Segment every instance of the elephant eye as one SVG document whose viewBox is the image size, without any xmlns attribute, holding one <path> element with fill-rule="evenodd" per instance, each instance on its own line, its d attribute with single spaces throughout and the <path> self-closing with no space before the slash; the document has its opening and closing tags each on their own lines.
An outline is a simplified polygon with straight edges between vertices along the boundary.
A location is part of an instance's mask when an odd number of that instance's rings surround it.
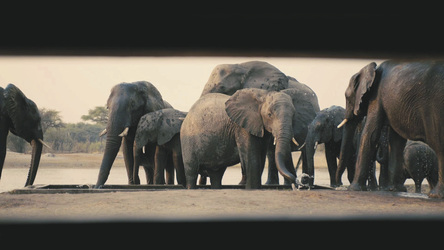
<svg viewBox="0 0 444 250">
<path fill-rule="evenodd" d="M 269 119 L 270 118 L 272 117 L 272 113 L 270 111 L 268 114 Z"/>
</svg>

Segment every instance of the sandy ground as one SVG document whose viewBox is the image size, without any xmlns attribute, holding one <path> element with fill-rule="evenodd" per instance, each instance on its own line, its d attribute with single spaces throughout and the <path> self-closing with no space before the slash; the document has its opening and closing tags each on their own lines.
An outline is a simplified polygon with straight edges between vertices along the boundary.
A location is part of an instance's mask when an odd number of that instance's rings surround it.
<svg viewBox="0 0 444 250">
<path fill-rule="evenodd" d="M 51 220 L 114 220 L 118 219 L 141 220 L 160 220 L 245 218 L 271 218 L 314 219 L 318 218 L 347 219 L 363 216 L 368 218 L 377 217 L 392 218 L 402 216 L 410 218 L 444 218 L 444 200 L 428 199 L 426 193 L 428 188 L 425 180 L 423 184 L 424 194 L 417 195 L 412 193 L 413 186 L 409 184 L 409 193 L 377 192 L 352 192 L 344 190 L 327 190 L 323 189 L 294 191 L 290 190 L 238 190 L 234 189 L 212 190 L 170 190 L 77 194 L 12 194 L 7 191 L 21 186 L 25 182 L 30 156 L 8 152 L 0 186 L 4 190 L 0 195 L 0 222 L 23 221 L 38 219 Z M 35 184 L 76 184 L 95 183 L 102 155 L 66 154 L 53 157 L 42 156 L 41 166 Z M 316 184 L 325 185 L 329 182 L 323 155 L 318 153 L 315 159 L 316 169 Z M 125 184 L 125 170 L 120 156 L 115 162 L 108 184 Z M 236 184 L 240 178 L 240 168 L 233 167 L 226 173 L 223 184 Z M 71 174 L 76 172 L 80 179 Z M 63 166 L 64 172 L 57 172 Z M 58 173 L 68 175 L 62 178 Z"/>
</svg>

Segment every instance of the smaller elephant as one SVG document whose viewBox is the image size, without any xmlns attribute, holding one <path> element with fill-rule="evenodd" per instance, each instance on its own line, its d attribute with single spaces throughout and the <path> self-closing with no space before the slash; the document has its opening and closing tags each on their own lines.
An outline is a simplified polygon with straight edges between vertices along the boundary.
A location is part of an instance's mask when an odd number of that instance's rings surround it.
<svg viewBox="0 0 444 250">
<path fill-rule="evenodd" d="M 313 121 L 308 125 L 308 133 L 305 141 L 306 145 L 307 163 L 309 169 L 314 170 L 314 160 L 313 160 L 317 145 L 321 143 L 325 143 L 325 153 L 330 179 L 330 187 L 337 187 L 336 179 L 337 161 L 336 159 L 340 157 L 340 153 L 342 138 L 342 128 L 336 128 L 344 118 L 345 114 L 345 109 L 339 106 L 334 106 L 324 109 L 317 113 L 317 114 Z"/>
<path fill-rule="evenodd" d="M 167 184 L 174 184 L 174 170 L 169 163 L 173 164 L 177 174 L 177 182 L 182 185 L 185 185 L 185 178 L 180 139 L 180 130 L 187 113 L 172 108 L 168 108 L 148 113 L 141 117 L 137 127 L 134 144 L 134 160 L 133 177 L 136 184 L 140 184 L 140 180 L 138 174 L 139 166 L 142 162 L 142 156 L 147 156 L 149 163 L 145 170 L 148 182 L 156 184 L 165 184 L 164 173 L 165 169 L 167 172 Z M 154 160 L 154 176 L 149 176 L 150 171 L 149 166 L 152 170 Z M 144 148 L 149 149 L 144 151 Z"/>
<path fill-rule="evenodd" d="M 431 190 L 435 187 L 438 181 L 438 160 L 436 155 L 434 151 L 426 144 L 422 142 L 418 141 L 412 141 L 408 140 L 403 152 L 404 161 L 403 165 L 405 178 L 412 178 L 415 183 L 415 193 L 421 193 L 421 185 L 424 178 L 426 178 L 429 184 Z"/>
</svg>

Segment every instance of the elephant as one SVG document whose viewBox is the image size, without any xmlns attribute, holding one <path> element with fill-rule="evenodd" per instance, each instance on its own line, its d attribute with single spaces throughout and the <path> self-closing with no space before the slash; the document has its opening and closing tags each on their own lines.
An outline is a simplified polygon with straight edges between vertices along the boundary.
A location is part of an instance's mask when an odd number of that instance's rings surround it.
<svg viewBox="0 0 444 250">
<path fill-rule="evenodd" d="M 144 151 L 152 153 L 150 158 L 154 157 L 154 180 L 151 178 L 149 183 L 160 184 L 165 184 L 164 170 L 167 169 L 167 184 L 174 184 L 174 170 L 176 169 L 178 184 L 185 185 L 185 178 L 180 140 L 180 129 L 183 121 L 187 113 L 170 108 L 148 113 L 141 117 L 136 130 L 134 145 L 134 162 L 133 177 L 135 184 L 140 184 L 140 180 L 138 175 L 138 171 L 142 156 L 144 153 L 143 147 L 154 149 Z M 174 166 L 172 170 L 169 163 L 171 159 Z M 155 152 L 153 156 L 152 152 Z"/>
<path fill-rule="evenodd" d="M 336 179 L 337 163 L 336 157 L 339 159 L 342 139 L 342 128 L 337 128 L 344 118 L 345 114 L 345 109 L 339 106 L 332 105 L 331 107 L 324 109 L 317 113 L 316 117 L 314 119 L 308 126 L 308 133 L 305 140 L 306 153 L 307 157 L 307 163 L 309 171 L 314 173 L 314 154 L 318 144 L 325 143 L 325 153 L 330 179 L 330 187 L 337 187 Z"/>
<path fill-rule="evenodd" d="M 196 188 L 197 175 L 199 170 L 207 170 L 211 183 L 211 188 L 221 188 L 222 177 L 227 167 L 239 163 L 245 167 L 247 177 L 245 189 L 257 189 L 261 187 L 261 177 L 264 165 L 267 148 L 272 134 L 275 139 L 276 149 L 275 153 L 278 171 L 292 183 L 296 185 L 296 174 L 293 167 L 291 156 L 291 145 L 293 134 L 293 118 L 295 111 L 290 96 L 284 93 L 251 88 L 239 90 L 232 96 L 216 93 L 204 95 L 192 106 L 183 122 L 180 135 L 186 180 L 188 189 Z"/>
<path fill-rule="evenodd" d="M 116 157 L 121 145 L 123 146 L 123 155 L 128 177 L 128 184 L 134 184 L 133 174 L 134 158 L 133 148 L 136 131 L 137 126 L 141 117 L 147 113 L 162 109 L 167 106 L 160 93 L 154 85 L 146 81 L 140 81 L 131 83 L 121 83 L 114 86 L 111 90 L 107 103 L 107 107 L 109 110 L 109 117 L 105 131 L 102 134 L 106 133 L 106 141 L 104 153 L 97 181 L 95 188 L 99 188 L 104 185 L 109 175 L 110 170 Z"/>
<path fill-rule="evenodd" d="M 13 84 L 8 84 L 6 88 L 4 89 L 0 87 L 0 178 L 6 155 L 7 138 L 9 131 L 14 134 L 22 138 L 32 145 L 32 151 L 31 162 L 25 186 L 32 185 L 35 180 L 40 161 L 43 146 L 49 147 L 43 140 L 43 132 L 41 124 L 41 118 L 38 107 L 32 100 L 28 99 L 20 89 Z"/>
<path fill-rule="evenodd" d="M 415 183 L 415 193 L 421 193 L 421 185 L 424 178 L 426 178 L 428 182 L 431 190 L 435 187 L 438 181 L 438 160 L 436 155 L 434 151 L 426 144 L 422 142 L 416 141 L 412 141 L 408 140 L 404 149 L 403 154 L 403 166 L 405 179 L 408 178 L 412 178 Z"/>
<path fill-rule="evenodd" d="M 289 88 L 281 91 L 289 95 L 292 99 L 293 106 L 296 108 L 293 124 L 294 124 L 293 134 L 294 133 L 293 137 L 299 146 L 292 144 L 292 151 L 301 151 L 301 155 L 303 164 L 303 173 L 307 173 L 309 178 L 308 183 L 303 183 L 313 187 L 314 169 L 309 168 L 307 163 L 305 142 L 308 131 L 308 126 L 316 116 L 316 113 L 320 111 L 317 95 L 311 88 L 304 84 L 299 82 L 294 78 L 290 76 L 287 76 L 289 80 Z M 268 166 L 268 176 L 266 184 L 278 184 L 279 182 L 274 153 L 275 146 L 271 143 L 267 152 Z"/>
<path fill-rule="evenodd" d="M 429 192 L 429 197 L 436 198 L 444 198 L 444 131 L 441 126 L 444 122 L 444 75 L 444 61 L 402 61 L 388 60 L 378 66 L 373 61 L 351 77 L 349 85 L 345 91 L 346 103 L 346 113 L 345 118 L 341 125 L 354 120 L 361 116 L 367 116 L 367 120 L 364 126 L 359 147 L 355 175 L 349 189 L 354 190 L 366 190 L 365 182 L 369 166 L 376 153 L 376 145 L 381 133 L 382 127 L 386 124 L 390 127 L 389 146 L 389 178 L 394 190 L 404 190 L 403 182 L 402 167 L 403 150 L 407 139 L 426 142 L 436 153 L 438 159 L 439 179 L 437 185 Z"/>
<path fill-rule="evenodd" d="M 251 61 L 238 64 L 225 64 L 217 65 L 213 70 L 202 92 L 201 97 L 210 93 L 220 93 L 228 95 L 232 95 L 238 90 L 246 88 L 255 88 L 273 91 L 279 91 L 287 89 L 296 89 L 287 93 L 292 97 L 294 106 L 298 115 L 294 117 L 297 127 L 294 131 L 296 141 L 303 146 L 307 132 L 307 125 L 314 119 L 316 112 L 320 111 L 318 100 L 316 95 L 313 90 L 306 85 L 299 82 L 291 76 L 287 76 L 274 66 L 266 62 L 260 61 Z M 269 164 L 268 169 L 268 178 L 266 184 L 279 184 L 278 172 L 274 157 L 274 145 L 270 144 L 267 154 Z M 303 171 L 308 172 L 307 167 L 304 148 L 302 148 L 303 166 Z M 246 179 L 245 170 L 243 167 L 243 176 L 240 184 L 245 184 Z M 292 144 L 292 151 L 300 151 L 300 147 Z"/>
<path fill-rule="evenodd" d="M 201 97 L 210 93 L 222 93 L 228 95 L 233 95 L 238 90 L 246 88 L 254 88 L 278 91 L 288 88 L 288 80 L 287 76 L 274 66 L 266 62 L 260 61 L 251 61 L 238 64 L 225 64 L 217 65 L 213 70 L 202 92 Z"/>
</svg>

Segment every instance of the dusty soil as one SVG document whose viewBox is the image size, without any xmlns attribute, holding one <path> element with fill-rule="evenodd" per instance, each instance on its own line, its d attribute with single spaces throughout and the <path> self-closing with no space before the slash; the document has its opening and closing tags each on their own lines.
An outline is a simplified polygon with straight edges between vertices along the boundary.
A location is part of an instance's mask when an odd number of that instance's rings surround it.
<svg viewBox="0 0 444 250">
<path fill-rule="evenodd" d="M 77 194 L 12 194 L 6 191 L 0 194 L 0 221 L 10 221 L 36 219 L 79 219 L 83 220 L 110 219 L 173 219 L 244 218 L 329 218 L 340 219 L 353 218 L 357 216 L 386 216 L 392 218 L 397 216 L 420 217 L 435 217 L 444 218 L 444 200 L 427 199 L 426 194 L 416 195 L 410 192 L 413 187 L 409 184 L 410 193 L 376 192 L 353 192 L 345 190 L 327 190 L 323 189 L 295 191 L 289 190 L 235 190 L 231 189 L 215 190 L 170 190 Z M 35 182 L 45 180 L 45 169 L 54 169 L 61 165 L 67 168 L 80 169 L 87 169 L 91 168 L 97 170 L 101 159 L 101 155 L 75 155 L 58 155 L 54 157 L 42 156 L 41 169 Z M 12 154 L 8 152 L 3 178 L 0 183 L 1 187 L 5 179 L 14 178 L 6 170 L 21 169 L 26 172 L 30 160 L 29 155 Z M 315 160 L 317 177 L 321 178 L 326 174 L 325 161 L 322 155 L 318 155 Z M 115 163 L 117 168 L 123 169 L 122 160 L 118 158 Z M 25 181 L 26 175 L 17 177 L 17 182 L 21 184 Z M 240 180 L 240 173 L 235 170 L 235 181 Z M 97 175 L 95 171 L 90 179 L 94 181 Z M 427 192 L 427 185 L 425 180 L 422 188 Z M 58 183 L 59 179 L 53 182 Z"/>
</svg>

